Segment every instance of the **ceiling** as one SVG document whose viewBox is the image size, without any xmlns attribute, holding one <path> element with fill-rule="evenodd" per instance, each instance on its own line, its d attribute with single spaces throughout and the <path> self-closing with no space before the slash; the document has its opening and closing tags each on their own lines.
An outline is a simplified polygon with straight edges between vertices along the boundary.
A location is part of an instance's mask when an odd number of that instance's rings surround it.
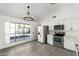
<svg viewBox="0 0 79 59">
<path fill-rule="evenodd" d="M 28 3 L 30 4 L 24 3 L 0 3 L 0 13 L 1 15 L 5 15 L 11 17 L 22 19 L 27 13 L 27 5 L 30 5 L 30 10 L 31 14 L 34 18 L 34 21 L 39 21 L 53 12 L 55 12 L 53 11 L 57 9 L 56 8 L 55 6 L 58 4 L 46 3 Z M 54 8 L 55 8 L 56 9 L 54 9 Z"/>
</svg>

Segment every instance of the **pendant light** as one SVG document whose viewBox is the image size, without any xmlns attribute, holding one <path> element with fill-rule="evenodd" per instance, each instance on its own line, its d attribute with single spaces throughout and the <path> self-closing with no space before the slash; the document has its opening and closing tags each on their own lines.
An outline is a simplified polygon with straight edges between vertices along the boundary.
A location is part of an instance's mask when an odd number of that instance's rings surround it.
<svg viewBox="0 0 79 59">
<path fill-rule="evenodd" d="M 30 6 L 28 5 L 27 7 L 28 11 L 27 12 L 27 16 L 23 17 L 24 20 L 29 21 L 33 21 L 34 19 L 31 15 L 29 9 L 30 11 Z"/>
</svg>

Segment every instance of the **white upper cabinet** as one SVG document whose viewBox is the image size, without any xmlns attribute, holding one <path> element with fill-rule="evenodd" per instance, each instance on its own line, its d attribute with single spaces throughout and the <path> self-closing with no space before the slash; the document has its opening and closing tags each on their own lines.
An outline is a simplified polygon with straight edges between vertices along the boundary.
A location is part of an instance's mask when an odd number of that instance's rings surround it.
<svg viewBox="0 0 79 59">
<path fill-rule="evenodd" d="M 71 30 L 71 20 L 65 20 L 64 23 L 64 30 Z"/>
<path fill-rule="evenodd" d="M 63 23 L 64 27 L 64 30 L 79 30 L 79 20 L 77 19 L 67 19 L 63 20 L 65 19 L 60 20 L 59 18 L 59 20 L 57 19 L 50 22 L 48 22 L 45 24 L 49 26 L 49 30 L 54 30 L 54 25 L 60 25 L 61 24 L 62 25 Z"/>
<path fill-rule="evenodd" d="M 57 20 L 57 25 L 60 24 L 64 24 L 64 20 Z"/>
<path fill-rule="evenodd" d="M 49 25 L 49 30 L 54 30 L 54 25 Z"/>
<path fill-rule="evenodd" d="M 72 20 L 72 30 L 79 30 L 79 20 L 74 20 L 76 19 Z"/>
<path fill-rule="evenodd" d="M 66 30 L 79 30 L 79 20 L 75 20 L 75 19 L 72 20 L 68 19 L 70 20 L 65 20 L 64 23 L 65 27 L 64 25 L 65 29 Z"/>
</svg>

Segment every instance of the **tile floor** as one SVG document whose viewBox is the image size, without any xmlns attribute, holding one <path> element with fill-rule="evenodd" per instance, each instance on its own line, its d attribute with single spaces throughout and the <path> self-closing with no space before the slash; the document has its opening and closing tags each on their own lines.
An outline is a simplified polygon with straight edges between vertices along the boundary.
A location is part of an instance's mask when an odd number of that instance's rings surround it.
<svg viewBox="0 0 79 59">
<path fill-rule="evenodd" d="M 65 49 L 60 48 L 46 44 L 42 44 L 36 41 L 34 41 L 32 42 L 26 43 L 19 45 L 8 48 L 1 50 L 0 51 L 0 56 L 75 56 L 75 52 L 70 51 Z"/>
</svg>

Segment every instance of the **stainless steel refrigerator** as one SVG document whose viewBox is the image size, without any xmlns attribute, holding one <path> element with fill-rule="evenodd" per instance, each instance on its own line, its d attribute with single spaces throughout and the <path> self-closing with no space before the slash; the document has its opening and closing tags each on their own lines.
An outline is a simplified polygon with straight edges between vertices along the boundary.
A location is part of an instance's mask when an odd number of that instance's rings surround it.
<svg viewBox="0 0 79 59">
<path fill-rule="evenodd" d="M 47 43 L 47 38 L 48 30 L 48 26 L 39 26 L 38 29 L 38 42 L 43 43 Z"/>
</svg>

